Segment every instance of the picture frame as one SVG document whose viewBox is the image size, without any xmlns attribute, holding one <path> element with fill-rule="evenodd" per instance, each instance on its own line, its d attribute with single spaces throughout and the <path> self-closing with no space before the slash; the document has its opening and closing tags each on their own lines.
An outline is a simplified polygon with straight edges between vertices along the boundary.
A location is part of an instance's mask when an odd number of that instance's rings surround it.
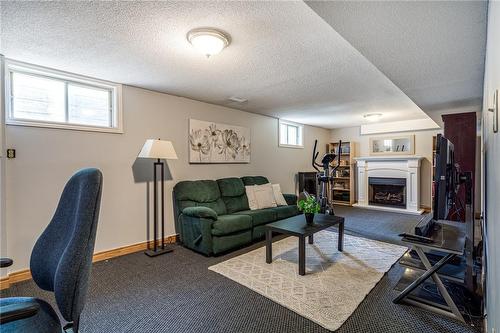
<svg viewBox="0 0 500 333">
<path fill-rule="evenodd" d="M 189 151 L 189 164 L 219 164 L 250 163 L 251 151 L 251 134 L 250 129 L 246 127 L 193 119 L 189 119 L 188 147 Z"/>
<path fill-rule="evenodd" d="M 407 135 L 405 136 L 395 136 L 371 137 L 369 141 L 370 141 L 370 154 L 375 156 L 380 155 L 415 155 L 415 135 Z"/>
</svg>

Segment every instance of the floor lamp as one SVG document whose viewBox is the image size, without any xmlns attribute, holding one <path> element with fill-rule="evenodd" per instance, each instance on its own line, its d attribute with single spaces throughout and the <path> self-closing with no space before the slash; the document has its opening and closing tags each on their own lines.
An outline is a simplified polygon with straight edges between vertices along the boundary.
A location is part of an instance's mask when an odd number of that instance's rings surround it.
<svg viewBox="0 0 500 333">
<path fill-rule="evenodd" d="M 148 238 L 148 248 L 145 252 L 145 254 L 151 257 L 157 256 L 169 252 L 173 251 L 173 249 L 165 247 L 165 236 L 164 232 L 165 224 L 164 201 L 164 174 L 165 164 L 163 160 L 170 159 L 177 159 L 176 153 L 171 142 L 158 139 L 147 139 L 138 156 L 140 158 L 157 159 L 153 164 L 154 172 L 153 188 L 154 212 L 153 249 L 149 247 L 150 242 Z M 161 247 L 158 247 L 157 241 L 158 235 L 158 177 L 160 181 L 161 219 Z M 160 169 L 160 178 L 158 175 L 158 169 Z"/>
</svg>

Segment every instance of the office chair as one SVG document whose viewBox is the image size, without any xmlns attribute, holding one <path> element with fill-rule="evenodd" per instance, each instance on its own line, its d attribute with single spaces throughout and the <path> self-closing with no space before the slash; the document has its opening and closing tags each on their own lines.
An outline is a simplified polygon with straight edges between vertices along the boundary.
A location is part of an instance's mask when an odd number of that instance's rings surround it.
<svg viewBox="0 0 500 333">
<path fill-rule="evenodd" d="M 54 292 L 55 298 L 60 316 L 68 323 L 62 324 L 55 310 L 45 301 L 30 297 L 0 298 L 0 332 L 5 333 L 37 332 L 35 333 L 69 332 L 78 333 L 79 319 L 85 303 L 91 267 L 99 213 L 102 187 L 102 174 L 98 169 L 88 168 L 79 171 L 72 176 L 65 186 L 55 213 L 51 221 L 37 241 L 32 252 L 30 262 L 31 273 L 34 281 L 42 289 Z M 12 260 L 4 258 L 0 262 L 1 268 L 12 265 Z"/>
</svg>

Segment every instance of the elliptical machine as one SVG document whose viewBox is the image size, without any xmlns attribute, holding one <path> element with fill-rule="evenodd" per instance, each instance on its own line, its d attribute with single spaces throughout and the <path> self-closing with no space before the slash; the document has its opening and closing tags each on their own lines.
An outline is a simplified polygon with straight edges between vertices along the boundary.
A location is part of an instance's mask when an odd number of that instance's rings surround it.
<svg viewBox="0 0 500 333">
<path fill-rule="evenodd" d="M 335 172 L 340 165 L 340 160 L 342 152 L 342 141 L 339 142 L 337 155 L 328 151 L 322 158 L 321 163 L 317 163 L 316 160 L 319 154 L 316 150 L 317 148 L 317 140 L 315 140 L 313 152 L 312 165 L 317 172 L 317 185 L 318 189 L 317 191 L 318 195 L 317 200 L 320 205 L 320 213 L 331 215 L 335 215 L 332 202 L 330 198 L 331 195 L 330 190 L 330 184 L 333 183 Z M 337 163 L 330 171 L 330 165 L 337 157 Z M 317 167 L 322 167 L 322 171 Z"/>
</svg>

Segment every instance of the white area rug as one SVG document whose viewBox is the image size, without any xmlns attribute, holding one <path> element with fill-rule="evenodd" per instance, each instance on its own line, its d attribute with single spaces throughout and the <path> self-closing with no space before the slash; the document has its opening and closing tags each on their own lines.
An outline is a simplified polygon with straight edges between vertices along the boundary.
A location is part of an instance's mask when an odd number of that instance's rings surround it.
<svg viewBox="0 0 500 333">
<path fill-rule="evenodd" d="M 208 268 L 247 287 L 330 330 L 337 330 L 357 307 L 383 276 L 404 253 L 408 248 L 400 246 L 353 236 L 345 235 L 343 253 L 337 250 L 338 233 L 328 231 L 322 231 L 314 235 L 314 245 L 306 244 L 306 276 L 298 276 L 298 237 L 288 237 L 273 244 L 273 264 L 265 264 L 265 246 Z"/>
</svg>

